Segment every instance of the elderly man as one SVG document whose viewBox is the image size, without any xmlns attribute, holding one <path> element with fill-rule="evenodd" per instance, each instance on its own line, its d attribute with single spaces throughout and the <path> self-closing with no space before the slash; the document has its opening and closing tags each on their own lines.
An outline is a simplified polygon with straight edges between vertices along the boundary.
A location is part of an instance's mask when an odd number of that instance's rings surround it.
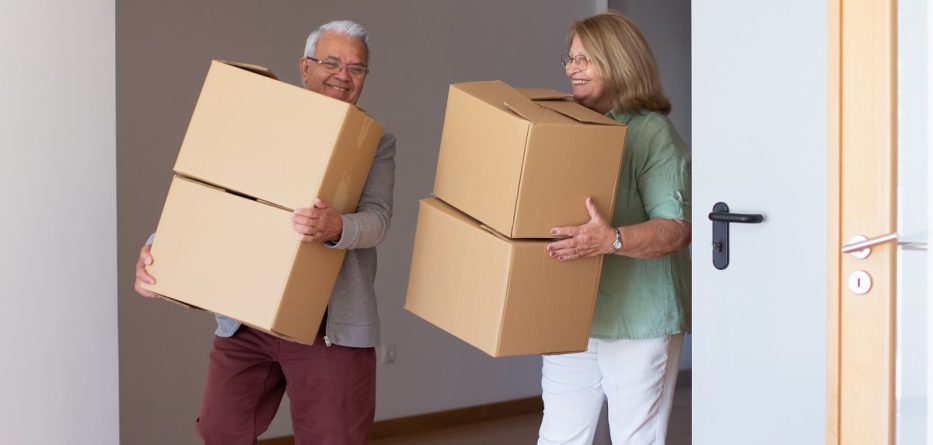
<svg viewBox="0 0 933 445">
<path fill-rule="evenodd" d="M 324 200 L 317 199 L 311 207 L 296 210 L 291 219 L 292 226 L 304 242 L 323 243 L 329 247 L 348 250 L 315 345 L 308 346 L 279 339 L 219 315 L 197 429 L 205 444 L 252 444 L 272 421 L 284 393 L 289 396 L 295 441 L 299 444 L 366 444 L 374 417 L 376 364 L 374 347 L 379 343 L 379 324 L 374 288 L 376 265 L 376 246 L 385 237 L 391 216 L 394 174 L 395 137 L 386 131 L 382 136 L 356 212 L 340 215 Z M 353 21 L 336 21 L 325 24 L 310 34 L 299 67 L 303 84 L 309 90 L 355 104 L 360 96 L 368 72 L 369 38 L 365 29 Z M 155 283 L 144 267 L 153 263 L 149 250 L 151 240 L 142 248 L 136 267 L 136 291 L 148 298 L 156 295 L 140 287 L 140 282 Z"/>
</svg>

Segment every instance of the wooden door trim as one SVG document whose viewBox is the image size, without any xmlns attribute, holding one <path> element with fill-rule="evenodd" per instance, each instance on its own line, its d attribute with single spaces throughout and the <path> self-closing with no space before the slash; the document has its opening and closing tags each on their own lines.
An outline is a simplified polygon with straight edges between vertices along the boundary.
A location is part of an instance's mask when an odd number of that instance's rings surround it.
<svg viewBox="0 0 933 445">
<path fill-rule="evenodd" d="M 894 363 L 895 345 L 896 245 L 888 244 L 874 247 L 869 259 L 859 260 L 839 253 L 839 246 L 855 233 L 872 237 L 896 231 L 896 0 L 829 0 L 829 141 L 828 264 L 827 443 L 835 445 L 871 444 L 891 445 L 895 443 Z M 872 291 L 859 297 L 848 290 L 846 280 L 854 270 L 865 270 L 873 277 Z"/>
</svg>

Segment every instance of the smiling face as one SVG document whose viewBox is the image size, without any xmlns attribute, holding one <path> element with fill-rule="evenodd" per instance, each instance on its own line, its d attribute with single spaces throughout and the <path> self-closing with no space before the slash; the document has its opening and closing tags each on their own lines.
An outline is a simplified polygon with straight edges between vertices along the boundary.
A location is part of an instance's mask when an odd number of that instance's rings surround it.
<svg viewBox="0 0 933 445">
<path fill-rule="evenodd" d="M 299 67 L 304 86 L 308 89 L 355 105 L 362 91 L 366 75 L 357 76 L 351 75 L 344 67 L 349 64 L 366 65 L 368 56 L 365 45 L 360 39 L 335 32 L 325 32 L 320 36 L 315 49 L 314 58 L 322 61 L 330 59 L 339 61 L 343 69 L 335 73 L 329 72 L 325 67 L 306 58 L 299 59 Z"/>
<path fill-rule="evenodd" d="M 584 47 L 580 37 L 574 35 L 569 52 L 572 58 L 582 54 L 590 59 L 586 64 L 586 68 L 582 69 L 576 64 L 572 62 L 565 65 L 565 73 L 571 82 L 573 99 L 586 107 L 605 114 L 613 108 L 612 100 L 609 95 L 603 79 L 590 55 Z"/>
</svg>

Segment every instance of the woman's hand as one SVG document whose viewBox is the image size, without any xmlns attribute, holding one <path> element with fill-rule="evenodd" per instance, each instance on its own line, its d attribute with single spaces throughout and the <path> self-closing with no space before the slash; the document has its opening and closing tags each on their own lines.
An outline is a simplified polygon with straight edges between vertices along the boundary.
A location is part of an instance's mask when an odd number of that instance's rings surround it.
<svg viewBox="0 0 933 445">
<path fill-rule="evenodd" d="M 591 197 L 589 197 L 584 201 L 590 217 L 590 221 L 583 225 L 578 226 L 556 227 L 551 230 L 551 235 L 564 236 L 569 238 L 547 244 L 547 250 L 550 257 L 562 261 L 605 254 L 612 252 L 612 244 L 615 240 L 615 230 L 599 213 Z"/>
</svg>

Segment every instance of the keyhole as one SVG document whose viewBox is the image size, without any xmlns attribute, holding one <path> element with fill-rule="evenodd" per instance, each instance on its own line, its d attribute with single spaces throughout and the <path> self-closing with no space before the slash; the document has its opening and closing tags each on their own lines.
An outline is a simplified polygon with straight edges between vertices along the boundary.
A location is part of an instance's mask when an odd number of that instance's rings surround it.
<svg viewBox="0 0 933 445">
<path fill-rule="evenodd" d="M 866 294 L 870 289 L 872 285 L 871 276 L 864 271 L 855 271 L 849 276 L 848 283 L 850 290 L 854 293 L 860 295 Z"/>
</svg>

